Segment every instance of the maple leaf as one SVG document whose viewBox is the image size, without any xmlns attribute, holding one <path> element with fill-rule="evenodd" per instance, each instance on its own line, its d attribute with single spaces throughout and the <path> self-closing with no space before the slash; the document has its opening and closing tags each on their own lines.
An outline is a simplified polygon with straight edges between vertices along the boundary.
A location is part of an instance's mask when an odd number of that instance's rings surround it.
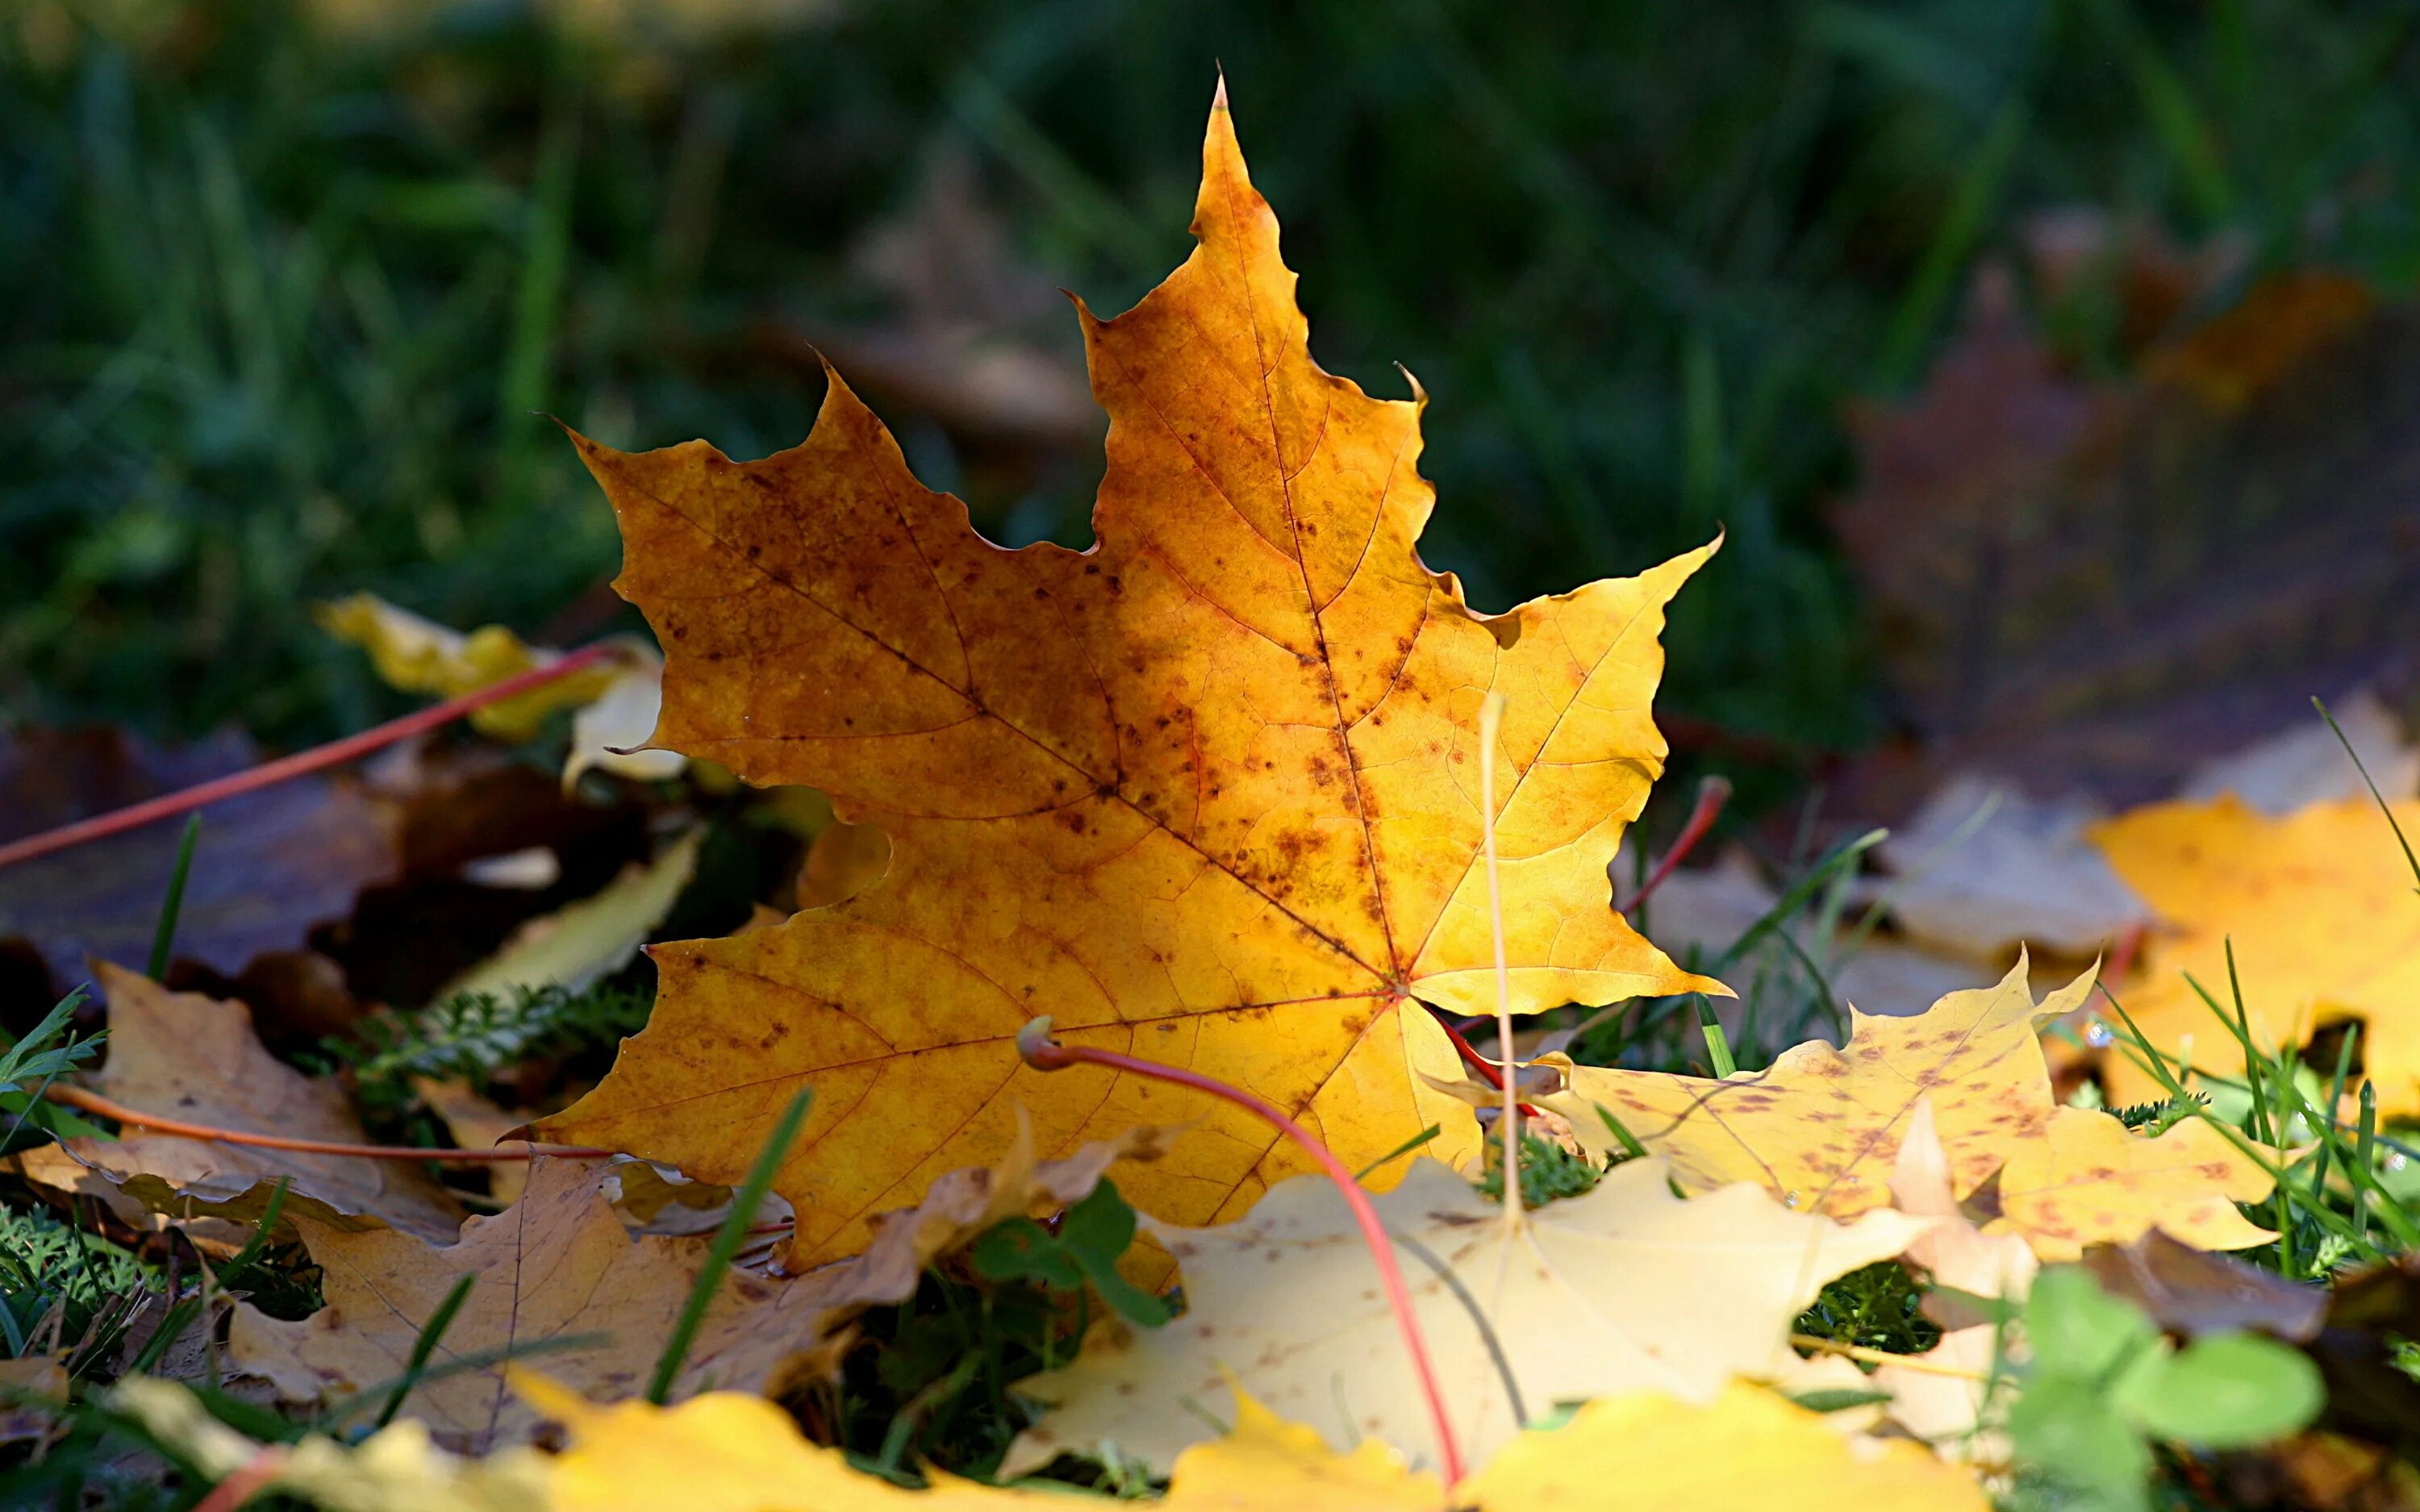
<svg viewBox="0 0 2420 1512">
<path fill-rule="evenodd" d="M 324 1402 L 391 1381 L 401 1372 L 423 1328 L 461 1275 L 477 1279 L 442 1340 L 437 1364 L 486 1357 L 485 1365 L 423 1383 L 406 1404 L 449 1444 L 475 1448 L 522 1436 L 535 1419 L 504 1390 L 504 1353 L 584 1334 L 607 1335 L 605 1340 L 541 1356 L 549 1373 L 593 1395 L 624 1396 L 647 1379 L 666 1323 L 689 1293 L 707 1247 L 705 1240 L 629 1234 L 604 1194 L 609 1172 L 562 1158 L 535 1161 L 526 1191 L 510 1210 L 463 1225 L 458 1244 L 438 1248 L 396 1233 L 349 1234 L 304 1222 L 301 1237 L 322 1275 L 328 1306 L 300 1322 L 284 1322 L 242 1306 L 229 1334 L 229 1356 L 238 1368 L 273 1382 L 288 1400 Z M 783 1382 L 831 1363 L 817 1345 L 865 1308 L 912 1298 L 927 1266 L 1008 1217 L 1069 1207 L 1088 1196 L 1116 1162 L 1157 1159 L 1167 1134 L 1143 1128 L 1054 1162 L 1036 1162 L 1030 1139 L 1017 1139 L 994 1164 L 944 1174 L 916 1209 L 882 1214 L 866 1253 L 799 1277 L 779 1281 L 735 1269 L 724 1280 L 675 1389 Z"/>
<path fill-rule="evenodd" d="M 130 1131 L 121 1139 L 79 1138 L 12 1156 L 16 1172 L 46 1188 L 93 1195 L 122 1212 L 218 1217 L 247 1225 L 260 1218 L 279 1180 L 290 1183 L 282 1214 L 342 1229 L 389 1226 L 424 1238 L 451 1238 L 462 1218 L 459 1204 L 416 1165 L 349 1156 L 305 1153 Z M 345 1093 L 333 1082 L 313 1079 L 271 1057 L 254 1035 L 250 1011 L 243 1005 L 193 994 L 175 994 L 133 972 L 103 964 L 95 977 L 109 1007 L 106 1059 L 94 1079 L 102 1094 L 133 1107 L 235 1132 L 350 1144 L 367 1140 Z"/>
<path fill-rule="evenodd" d="M 272 1451 L 222 1422 L 195 1393 L 179 1384 L 131 1374 L 111 1390 L 109 1404 L 196 1470 L 207 1482 L 222 1482 L 262 1464 L 265 1454 L 275 1454 L 274 1467 L 251 1493 L 278 1492 L 334 1512 L 547 1512 L 551 1467 L 535 1449 L 516 1448 L 475 1460 L 464 1460 L 435 1447 L 426 1426 L 409 1419 L 393 1423 L 355 1443 L 342 1443 L 319 1432 L 307 1434 L 290 1445 Z"/>
<path fill-rule="evenodd" d="M 800 1081 L 818 1093 L 809 1126 L 774 1184 L 799 1211 L 797 1263 L 861 1244 L 865 1213 L 998 1147 L 1023 1104 L 1046 1150 L 1135 1124 L 1202 1120 L 1210 1132 L 1129 1193 L 1141 1210 L 1189 1223 L 1240 1215 L 1267 1183 L 1309 1164 L 1257 1119 L 1197 1094 L 1089 1066 L 1045 1079 L 1019 1061 L 1016 1031 L 1047 1013 L 1063 1040 L 1188 1067 L 1250 1089 L 1303 1119 L 1350 1166 L 1371 1163 L 1432 1120 L 1467 1145 L 1469 1116 L 1419 1081 L 1455 1058 L 1415 998 L 1463 1013 L 1495 1004 L 1475 729 L 1490 690 L 1507 696 L 1497 826 L 1514 1011 L 1720 986 L 1678 969 L 1610 910 L 1605 870 L 1667 753 L 1650 715 L 1664 604 L 1713 548 L 1485 618 L 1416 555 L 1434 491 L 1417 473 L 1419 399 L 1379 401 L 1313 364 L 1273 216 L 1248 178 L 1221 93 L 1209 123 L 1192 257 L 1130 313 L 1104 322 L 1079 307 L 1095 395 L 1111 416 L 1093 550 L 997 548 L 972 532 L 964 503 L 919 485 L 886 430 L 835 375 L 808 441 L 765 461 L 736 465 L 703 441 L 643 455 L 577 442 L 616 510 L 627 549 L 618 589 L 645 609 L 669 655 L 656 744 L 721 763 L 753 782 L 822 788 L 842 818 L 888 832 L 889 870 L 858 896 L 735 940 L 660 945 L 657 1011 L 599 1088 L 540 1130 L 736 1181 Z"/>
<path fill-rule="evenodd" d="M 1437 1162 L 1417 1161 L 1400 1187 L 1375 1200 L 1389 1233 L 1423 1263 L 1406 1274 L 1463 1449 L 1479 1460 L 1555 1402 L 1647 1387 L 1695 1402 L 1714 1399 L 1729 1376 L 1785 1373 L 1800 1363 L 1784 1342 L 1792 1322 L 1833 1276 L 1901 1252 L 1928 1223 L 1884 1211 L 1848 1226 L 1784 1210 L 1746 1183 L 1686 1202 L 1671 1195 L 1665 1162 L 1650 1158 L 1616 1167 L 1589 1193 L 1537 1209 L 1508 1251 L 1502 1211 Z M 1164 1469 L 1208 1433 L 1200 1416 L 1171 1407 L 1218 1401 L 1230 1370 L 1242 1390 L 1345 1445 L 1374 1436 L 1414 1453 L 1431 1444 L 1426 1401 L 1402 1362 L 1402 1342 L 1349 1211 L 1327 1180 L 1304 1177 L 1275 1186 L 1247 1218 L 1219 1228 L 1189 1229 L 1147 1220 L 1146 1230 L 1174 1256 L 1183 1273 L 1187 1312 L 1157 1330 L 1136 1331 L 1112 1319 L 1096 1325 L 1070 1366 L 1028 1379 L 1018 1390 L 1055 1408 L 1011 1448 L 1004 1473 L 1039 1466 L 1062 1450 L 1089 1454 L 1109 1440 L 1125 1455 Z"/>
<path fill-rule="evenodd" d="M 1524 1432 L 1445 1497 L 1435 1474 L 1412 1472 L 1376 1439 L 1340 1456 L 1318 1434 L 1236 1391 L 1231 1429 L 1179 1455 L 1161 1505 L 1172 1512 L 1728 1512 L 1742 1506 L 1786 1505 L 1810 1512 L 1985 1512 L 1991 1502 L 1968 1475 L 1911 1443 L 1845 1436 L 1821 1416 L 1750 1385 L 1732 1381 L 1704 1407 L 1644 1392 L 1584 1403 L 1563 1427 Z M 983 1485 L 935 1473 L 930 1489 L 911 1491 L 851 1467 L 842 1450 L 807 1443 L 789 1416 L 762 1398 L 715 1392 L 666 1410 L 634 1402 L 601 1408 L 526 1372 L 516 1382 L 550 1416 L 566 1425 L 572 1445 L 554 1461 L 550 1489 L 553 1512 L 619 1512 L 630 1506 L 679 1505 L 689 1512 L 993 1512 L 1069 1507 L 1065 1492 Z"/>
<path fill-rule="evenodd" d="M 1815 1041 L 1787 1050 L 1764 1072 L 1721 1080 L 1585 1066 L 1572 1068 L 1567 1089 L 1538 1101 L 1566 1119 L 1590 1151 L 1605 1156 L 1620 1147 L 1599 1108 L 1616 1118 L 1651 1151 L 1668 1156 L 1684 1191 L 1705 1191 L 1741 1180 L 1757 1182 L 1791 1205 L 1844 1218 L 1885 1204 L 1901 1139 L 1920 1103 L 1929 1099 L 1957 1198 L 1970 1197 L 1995 1173 L 2002 1215 L 1984 1230 L 2020 1232 L 2041 1259 L 2074 1259 L 2086 1243 L 2128 1242 L 2155 1225 L 2204 1249 L 2243 1248 L 2274 1237 L 2243 1219 L 2234 1204 L 2262 1199 L 2273 1184 L 2266 1170 L 2207 1124 L 2189 1119 L 2154 1139 L 2138 1136 L 2109 1113 L 2057 1105 L 2035 1028 L 2081 1006 L 2094 986 L 2090 972 L 2036 1005 L 2023 957 L 1996 987 L 1947 994 L 1924 1013 L 1893 1018 L 1854 1011 L 1845 1048 Z"/>
<path fill-rule="evenodd" d="M 460 1276 L 476 1278 L 431 1359 L 458 1368 L 415 1386 L 405 1405 L 446 1447 L 473 1453 L 525 1438 L 538 1420 L 504 1387 L 503 1352 L 542 1353 L 547 1368 L 587 1390 L 616 1396 L 643 1387 L 662 1344 L 662 1329 L 694 1282 L 706 1249 L 705 1241 L 628 1235 L 599 1189 L 600 1172 L 574 1160 L 537 1161 L 521 1199 L 504 1212 L 465 1222 L 457 1243 L 442 1248 L 394 1231 L 348 1232 L 298 1219 L 303 1244 L 320 1272 L 328 1306 L 297 1323 L 240 1306 L 228 1337 L 228 1358 L 236 1368 L 271 1381 L 289 1401 L 331 1402 L 394 1381 L 404 1373 L 417 1339 Z M 734 1270 L 715 1297 L 675 1389 L 692 1393 L 702 1385 L 753 1386 L 768 1379 L 814 1327 L 814 1309 L 809 1293 Z M 574 1349 L 549 1346 L 593 1335 Z"/>
<path fill-rule="evenodd" d="M 1911 1443 L 1845 1436 L 1821 1415 L 1745 1382 L 1732 1381 L 1710 1403 L 1699 1406 L 1649 1392 L 1588 1402 L 1559 1430 L 1526 1432 L 1457 1489 L 1457 1500 L 1492 1512 L 1708 1512 L 1743 1507 L 1789 1506 L 1795 1512 L 1984 1512 L 1993 1503 L 1968 1475 Z"/>
<path fill-rule="evenodd" d="M 2420 1115 L 2420 1018 L 2410 1006 L 2420 988 L 2420 902 L 2408 863 L 2386 819 L 2367 796 L 2313 805 L 2287 816 L 2271 818 L 2229 795 L 2205 803 L 2157 803 L 2098 825 L 2092 836 L 2121 876 L 2143 896 L 2165 926 L 2148 944 L 2138 979 L 2122 993 L 2123 1006 L 2155 1048 L 2204 1071 L 2239 1076 L 2245 1067 L 2240 1042 L 2187 980 L 2197 981 L 2232 1016 L 2226 950 L 2231 939 L 2251 1038 L 2266 1052 L 2301 1046 L 2319 1029 L 2350 1021 L 2361 1024 L 2360 1057 L 2383 1117 Z M 2103 1066 L 2113 1103 L 2165 1098 L 2166 1088 L 2123 1054 L 2112 1054 Z M 2405 834 L 2420 834 L 2420 801 L 2391 806 Z"/>
</svg>

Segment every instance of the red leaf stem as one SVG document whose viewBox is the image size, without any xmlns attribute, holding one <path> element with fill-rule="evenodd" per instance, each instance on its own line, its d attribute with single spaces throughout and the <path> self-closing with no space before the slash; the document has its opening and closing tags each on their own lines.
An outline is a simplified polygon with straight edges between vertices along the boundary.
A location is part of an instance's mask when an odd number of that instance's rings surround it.
<svg viewBox="0 0 2420 1512">
<path fill-rule="evenodd" d="M 618 648 L 607 641 L 566 654 L 557 660 L 349 736 L 132 805 L 0 844 L 1 868 L 135 828 L 365 755 L 482 708 L 551 683 L 615 654 Z"/>
<path fill-rule="evenodd" d="M 432 1161 L 450 1164 L 525 1161 L 543 1156 L 572 1158 L 608 1158 L 615 1151 L 582 1147 L 531 1145 L 525 1141 L 520 1149 L 477 1150 L 372 1145 L 298 1139 L 238 1131 L 174 1119 L 132 1108 L 84 1088 L 54 1083 L 44 1088 L 44 1098 L 119 1123 L 174 1136 L 265 1149 L 369 1159 Z"/>
<path fill-rule="evenodd" d="M 1700 782 L 1693 809 L 1681 833 L 1643 883 L 1637 894 L 1621 906 L 1621 913 L 1632 913 L 1646 901 L 1706 835 L 1721 812 L 1732 792 L 1731 783 L 1720 776 L 1707 776 Z"/>
<path fill-rule="evenodd" d="M 1386 1231 L 1365 1190 L 1330 1149 L 1275 1105 L 1247 1091 L 1205 1075 L 1094 1047 L 1063 1045 L 1049 1038 L 1050 1019 L 1044 1017 L 1030 1022 L 1018 1037 L 1019 1050 L 1027 1063 L 1046 1072 L 1085 1062 L 1203 1091 L 1249 1111 L 1273 1126 L 1316 1161 L 1348 1204 L 1375 1263 L 1417 1378 L 1427 1401 L 1448 1486 L 1457 1485 L 1464 1477 L 1463 1462 L 1416 1311 Z"/>
</svg>

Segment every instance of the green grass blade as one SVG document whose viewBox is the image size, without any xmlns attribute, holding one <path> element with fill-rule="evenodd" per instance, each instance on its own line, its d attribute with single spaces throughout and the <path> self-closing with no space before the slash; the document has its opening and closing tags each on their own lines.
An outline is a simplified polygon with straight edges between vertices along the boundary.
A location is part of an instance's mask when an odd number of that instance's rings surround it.
<svg viewBox="0 0 2420 1512">
<path fill-rule="evenodd" d="M 198 811 L 190 815 L 184 827 L 150 948 L 147 974 L 154 982 L 163 980 L 170 962 L 172 948 L 202 818 Z"/>
<path fill-rule="evenodd" d="M 771 1185 L 773 1177 L 795 1141 L 813 1101 L 813 1088 L 802 1088 L 784 1110 L 740 1189 L 734 1196 L 732 1208 L 716 1235 L 693 1288 L 659 1357 L 646 1393 L 646 1400 L 658 1406 L 665 1405 L 673 1383 L 723 1277 L 744 1242 L 753 1216 Z"/>
<path fill-rule="evenodd" d="M 2322 701 L 2315 696 L 2312 701 L 2314 706 L 2343 747 L 2394 833 L 2415 880 L 2415 891 L 2420 891 L 2420 855 L 2416 855 L 2386 799 L 2348 737 Z"/>
<path fill-rule="evenodd" d="M 384 1428 L 396 1418 L 411 1391 L 418 1385 L 439 1343 L 466 1301 L 476 1280 L 476 1273 L 465 1273 L 450 1288 L 415 1338 L 405 1369 L 397 1379 L 374 1424 L 375 1428 Z"/>
<path fill-rule="evenodd" d="M 1888 838 L 1888 829 L 1875 828 L 1839 843 L 1792 886 L 1714 962 L 1710 971 L 1719 973 L 1744 957 L 1761 940 L 1796 912 L 1835 874 L 1852 864 L 1862 854 Z"/>
<path fill-rule="evenodd" d="M 1723 1029 L 1712 1008 L 1709 999 L 1702 994 L 1696 994 L 1694 997 L 1698 1021 L 1715 1076 L 1727 1078 L 1735 1073 L 1738 1068 Z"/>
</svg>

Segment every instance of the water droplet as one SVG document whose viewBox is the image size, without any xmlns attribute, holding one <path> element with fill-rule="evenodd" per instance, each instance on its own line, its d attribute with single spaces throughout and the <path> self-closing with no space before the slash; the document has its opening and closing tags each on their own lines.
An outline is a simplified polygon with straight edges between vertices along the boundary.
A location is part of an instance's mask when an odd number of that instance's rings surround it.
<svg viewBox="0 0 2420 1512">
<path fill-rule="evenodd" d="M 1801 1203 L 1801 1196 L 1797 1191 L 1793 1190 L 1787 1193 L 1783 1200 L 1783 1205 L 1787 1208 L 1793 1210 L 1797 1209 Z"/>
<path fill-rule="evenodd" d="M 2406 1168 L 2409 1164 L 2409 1158 L 2399 1151 L 2390 1150 L 2385 1155 L 2381 1163 L 2387 1171 L 2400 1171 Z"/>
<path fill-rule="evenodd" d="M 2116 1037 L 2113 1030 L 2103 1022 L 2095 1019 L 2086 1026 L 2084 1037 L 2087 1044 L 2094 1048 L 2105 1048 L 2115 1042 Z"/>
</svg>

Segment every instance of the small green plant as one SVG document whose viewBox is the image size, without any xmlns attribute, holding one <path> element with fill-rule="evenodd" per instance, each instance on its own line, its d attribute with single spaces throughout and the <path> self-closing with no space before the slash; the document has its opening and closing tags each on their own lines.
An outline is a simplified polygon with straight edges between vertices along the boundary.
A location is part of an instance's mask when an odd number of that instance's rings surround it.
<svg viewBox="0 0 2420 1512">
<path fill-rule="evenodd" d="M 2087 1271 L 2064 1266 L 2044 1272 L 2035 1283 L 2024 1314 L 2029 1358 L 2017 1373 L 2023 1387 L 2007 1418 L 2024 1486 L 2101 1512 L 2148 1512 L 2155 1442 L 2198 1450 L 2242 1448 L 2271 1442 L 2308 1425 L 2321 1407 L 2325 1391 L 2315 1365 L 2292 1348 L 2260 1335 L 2240 1333 L 2204 1335 L 2179 1350 L 2132 1303 L 2104 1293 Z"/>
<path fill-rule="evenodd" d="M 417 1077 L 482 1082 L 528 1058 L 607 1048 L 645 1025 L 651 995 L 629 987 L 602 983 L 576 991 L 554 984 L 517 988 L 508 997 L 488 993 L 459 994 L 414 1012 L 374 1014 L 351 1035 L 322 1041 L 320 1058 L 351 1073 L 365 1106 L 389 1111 L 408 1106 L 418 1098 L 412 1084 Z"/>
<path fill-rule="evenodd" d="M 1586 1156 L 1525 1131 L 1521 1138 L 1520 1179 L 1524 1207 L 1534 1209 L 1559 1199 L 1581 1196 L 1596 1187 L 1605 1171 Z M 1500 1204 L 1504 1195 L 1501 1134 L 1491 1131 L 1488 1138 L 1485 1173 L 1476 1185 L 1482 1195 Z"/>
<path fill-rule="evenodd" d="M 80 1371 L 108 1354 L 156 1279 L 149 1269 L 100 1236 L 70 1227 L 45 1211 L 0 1206 L 0 1343 L 10 1357 L 71 1349 Z"/>
<path fill-rule="evenodd" d="M 1922 1353 L 1939 1341 L 1941 1331 L 1920 1311 L 1925 1288 L 1899 1262 L 1885 1260 L 1854 1270 L 1829 1282 L 1794 1326 L 1797 1334 L 1898 1354 Z"/>
<path fill-rule="evenodd" d="M 1131 1244 L 1137 1229 L 1137 1217 L 1110 1181 L 1103 1180 L 1083 1199 L 1066 1211 L 1054 1232 L 1027 1217 L 1012 1218 L 987 1231 L 978 1240 L 970 1257 L 978 1273 L 993 1281 L 1028 1281 L 1063 1292 L 1078 1293 L 1089 1284 L 1094 1294 L 1124 1319 L 1145 1327 L 1159 1327 L 1171 1316 L 1166 1302 L 1134 1286 L 1117 1272 L 1117 1261 Z"/>
</svg>

